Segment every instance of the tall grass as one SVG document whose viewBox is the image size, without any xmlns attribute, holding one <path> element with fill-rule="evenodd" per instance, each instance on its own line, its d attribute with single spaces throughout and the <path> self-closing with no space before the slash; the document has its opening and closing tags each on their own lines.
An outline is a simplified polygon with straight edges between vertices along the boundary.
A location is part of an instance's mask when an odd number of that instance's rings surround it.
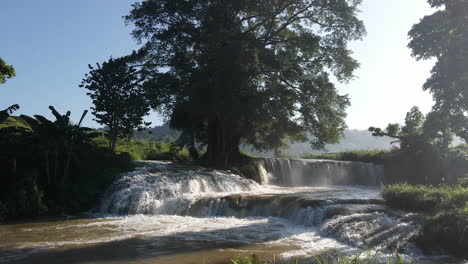
<svg viewBox="0 0 468 264">
<path fill-rule="evenodd" d="M 443 250 L 453 254 L 468 257 L 468 188 L 464 184 L 466 181 L 462 179 L 459 185 L 455 186 L 430 186 L 401 184 L 397 185 L 390 185 L 385 187 L 382 192 L 382 196 L 390 207 L 407 210 L 419 211 L 426 215 L 426 221 L 422 233 L 417 242 L 422 248 L 430 251 L 437 250 Z"/>
<path fill-rule="evenodd" d="M 393 256 L 383 260 L 375 254 L 371 254 L 366 252 L 349 256 L 323 256 L 315 257 L 311 260 L 306 262 L 313 264 L 400 264 L 411 263 L 404 260 L 398 253 Z M 253 255 L 249 257 L 237 257 L 231 260 L 231 264 L 295 264 L 302 263 L 305 261 L 299 261 L 299 259 L 281 260 L 274 260 L 262 261 L 257 255 Z"/>
</svg>

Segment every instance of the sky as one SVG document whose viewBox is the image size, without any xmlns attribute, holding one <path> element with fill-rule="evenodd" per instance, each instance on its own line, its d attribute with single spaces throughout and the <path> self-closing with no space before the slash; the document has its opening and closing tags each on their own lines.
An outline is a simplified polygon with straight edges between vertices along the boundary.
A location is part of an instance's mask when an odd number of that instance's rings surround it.
<svg viewBox="0 0 468 264">
<path fill-rule="evenodd" d="M 0 86 L 0 110 L 12 104 L 19 104 L 22 108 L 16 113 L 29 115 L 38 114 L 53 119 L 47 106 L 52 105 L 60 112 L 72 111 L 72 120 L 78 120 L 82 112 L 93 105 L 86 93 L 86 89 L 77 87 L 88 71 L 87 65 L 128 54 L 139 46 L 130 36 L 131 26 L 126 26 L 122 17 L 128 13 L 134 0 L 85 0 L 75 1 L 53 0 L 0 0 L 0 57 L 15 68 L 17 76 Z M 356 78 L 350 82 L 336 84 L 341 94 L 349 94 L 352 104 L 348 109 L 347 125 L 352 129 L 366 129 L 370 126 L 384 127 L 389 123 L 402 123 L 406 114 L 412 106 L 418 106 L 426 114 L 434 103 L 429 93 L 422 91 L 422 85 L 429 76 L 434 61 L 415 61 L 407 47 L 408 40 L 407 31 L 424 16 L 433 13 L 426 0 L 364 0 L 359 17 L 364 21 L 368 34 L 362 41 L 350 43 L 350 47 L 354 52 L 354 56 L 361 64 L 360 68 L 355 72 Z M 146 119 L 156 125 L 162 124 L 162 119 L 154 112 Z M 84 126 L 99 127 L 89 114 L 84 121 Z"/>
</svg>

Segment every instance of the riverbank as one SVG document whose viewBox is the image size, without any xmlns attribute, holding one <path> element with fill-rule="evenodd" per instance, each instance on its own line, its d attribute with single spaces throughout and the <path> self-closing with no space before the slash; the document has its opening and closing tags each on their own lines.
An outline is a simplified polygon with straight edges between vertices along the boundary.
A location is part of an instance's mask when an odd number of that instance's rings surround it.
<svg viewBox="0 0 468 264">
<path fill-rule="evenodd" d="M 423 249 L 428 252 L 432 252 L 443 251 L 463 257 L 468 257 L 468 186 L 465 180 L 456 186 L 417 186 L 405 184 L 385 186 L 382 192 L 382 195 L 388 206 L 404 210 L 420 212 L 426 215 L 425 223 L 421 233 L 417 238 L 417 244 Z"/>
</svg>

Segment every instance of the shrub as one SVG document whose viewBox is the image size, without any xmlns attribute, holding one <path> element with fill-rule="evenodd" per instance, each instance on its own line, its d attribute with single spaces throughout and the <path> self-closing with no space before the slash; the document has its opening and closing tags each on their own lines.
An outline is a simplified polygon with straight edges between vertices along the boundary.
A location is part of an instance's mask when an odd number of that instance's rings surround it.
<svg viewBox="0 0 468 264">
<path fill-rule="evenodd" d="M 28 217 L 40 215 L 47 211 L 47 207 L 43 199 L 44 197 L 44 192 L 39 188 L 35 177 L 31 176 L 25 176 L 27 177 L 20 178 L 11 188 L 7 195 L 6 205 L 8 216 L 21 217 Z"/>
<path fill-rule="evenodd" d="M 465 208 L 440 212 L 433 216 L 429 217 L 423 229 L 423 234 L 417 241 L 422 248 L 433 251 L 434 250 L 444 249 L 450 253 L 464 257 L 468 256 L 468 203 Z"/>
<path fill-rule="evenodd" d="M 463 187 L 468 188 L 468 175 L 464 176 L 466 177 L 461 178 L 458 180 L 458 184 Z"/>
<path fill-rule="evenodd" d="M 405 184 L 385 186 L 382 195 L 390 207 L 408 210 L 413 210 L 423 212 L 427 215 L 422 234 L 417 240 L 418 245 L 425 250 L 444 250 L 453 254 L 468 257 L 468 188 L 461 184 L 457 186 L 425 186 L 421 185 L 417 186 Z"/>
<path fill-rule="evenodd" d="M 398 184 L 394 185 L 389 185 L 384 188 L 382 192 L 382 196 L 386 201 L 389 206 L 400 209 L 420 211 L 425 212 L 432 212 L 441 210 L 445 210 L 463 207 L 468 200 L 468 188 L 460 186 L 451 187 L 447 186 L 439 186 L 439 187 L 420 185 Z"/>
</svg>

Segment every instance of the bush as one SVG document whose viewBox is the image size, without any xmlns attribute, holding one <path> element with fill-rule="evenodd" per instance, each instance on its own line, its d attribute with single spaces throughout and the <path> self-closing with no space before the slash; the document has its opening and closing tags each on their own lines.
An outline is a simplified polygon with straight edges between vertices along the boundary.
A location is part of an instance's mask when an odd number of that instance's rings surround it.
<svg viewBox="0 0 468 264">
<path fill-rule="evenodd" d="M 397 184 L 395 185 L 389 185 L 384 188 L 382 192 L 382 196 L 386 201 L 389 206 L 396 208 L 426 212 L 433 212 L 441 210 L 453 209 L 463 207 L 468 201 L 468 188 L 460 186 L 451 187 L 447 186 L 440 186 L 438 187 L 421 185 Z"/>
<path fill-rule="evenodd" d="M 459 185 L 463 187 L 468 188 L 468 175 L 464 177 L 459 179 L 458 182 Z"/>
<path fill-rule="evenodd" d="M 444 249 L 449 252 L 456 255 L 465 257 L 468 256 L 468 203 L 465 208 L 446 211 L 443 211 L 433 216 L 429 217 L 423 229 L 423 235 L 418 239 L 418 243 L 422 248 L 433 251 L 434 250 Z"/>
<path fill-rule="evenodd" d="M 421 185 L 417 186 L 404 184 L 394 185 L 386 186 L 382 192 L 382 196 L 390 207 L 401 209 L 418 211 L 426 213 L 427 217 L 422 233 L 417 242 L 423 249 L 430 250 L 444 250 L 451 253 L 462 256 L 468 256 L 468 188 L 461 185 L 451 187 L 449 186 L 425 186 Z"/>
<path fill-rule="evenodd" d="M 9 217 L 28 217 L 40 215 L 47 211 L 47 207 L 44 201 L 44 192 L 39 188 L 36 180 L 31 176 L 27 176 L 20 179 L 14 184 L 10 188 L 6 196 L 7 196 L 4 207 L 5 215 Z"/>
</svg>

